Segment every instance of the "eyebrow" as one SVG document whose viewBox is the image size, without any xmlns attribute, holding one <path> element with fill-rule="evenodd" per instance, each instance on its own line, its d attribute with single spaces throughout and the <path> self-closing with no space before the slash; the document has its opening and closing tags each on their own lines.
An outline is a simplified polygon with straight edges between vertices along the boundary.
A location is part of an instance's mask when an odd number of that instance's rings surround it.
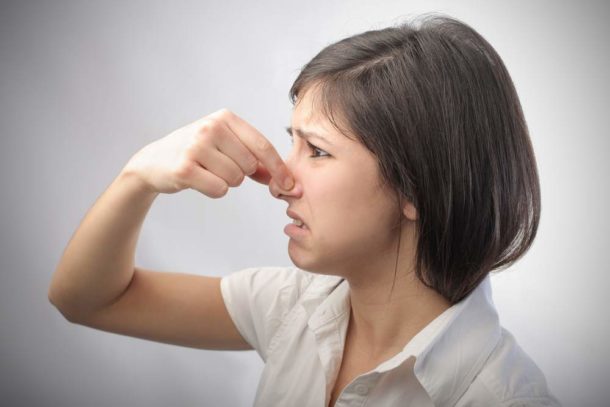
<svg viewBox="0 0 610 407">
<path fill-rule="evenodd" d="M 326 138 L 322 136 L 317 133 L 309 131 L 305 131 L 298 128 L 292 128 L 291 126 L 287 126 L 286 129 L 287 133 L 292 137 L 294 133 L 298 136 L 306 139 L 311 138 L 316 138 L 321 140 L 332 146 L 333 144 Z"/>
</svg>

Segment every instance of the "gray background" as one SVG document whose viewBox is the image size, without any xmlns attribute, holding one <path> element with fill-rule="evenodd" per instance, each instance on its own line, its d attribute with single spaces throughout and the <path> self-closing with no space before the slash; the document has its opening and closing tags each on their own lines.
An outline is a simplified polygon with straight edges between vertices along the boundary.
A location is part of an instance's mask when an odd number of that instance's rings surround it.
<svg viewBox="0 0 610 407">
<path fill-rule="evenodd" d="M 609 97 L 608 4 L 603 2 L 391 1 L 256 1 L 2 2 L 0 9 L 0 231 L 0 405 L 16 406 L 251 406 L 262 366 L 255 352 L 219 352 L 188 349 L 105 332 L 68 323 L 47 300 L 48 283 L 66 244 L 91 205 L 139 148 L 206 114 L 226 106 L 258 128 L 286 155 L 290 145 L 282 127 L 290 122 L 291 107 L 286 93 L 301 67 L 324 46 L 345 36 L 395 23 L 411 15 L 437 10 L 464 20 L 486 37 L 504 59 L 519 92 L 538 160 L 543 200 L 540 234 L 526 257 L 491 281 L 502 322 L 545 372 L 551 389 L 566 406 L 603 406 L 610 400 L 609 320 L 603 300 L 608 281 L 607 140 Z M 272 198 L 265 187 L 249 180 L 222 199 L 213 201 L 193 190 L 158 197 L 144 223 L 136 254 L 136 264 L 154 269 L 221 276 L 252 265 L 290 265 L 283 228 L 286 223 L 285 204 Z"/>
</svg>

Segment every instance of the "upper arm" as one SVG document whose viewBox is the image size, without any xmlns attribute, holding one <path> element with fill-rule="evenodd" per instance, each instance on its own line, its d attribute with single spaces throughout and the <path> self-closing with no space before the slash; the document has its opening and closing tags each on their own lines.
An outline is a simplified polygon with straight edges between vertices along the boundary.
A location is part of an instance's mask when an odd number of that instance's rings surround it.
<svg viewBox="0 0 610 407">
<path fill-rule="evenodd" d="M 226 350 L 248 350 L 253 349 L 244 339 L 235 326 L 226 308 L 221 293 L 220 284 L 221 278 L 171 272 L 152 271 L 136 267 L 130 284 L 121 296 L 108 306 L 84 316 L 69 318 L 72 322 L 106 331 L 170 344 L 203 349 Z"/>
<path fill-rule="evenodd" d="M 235 272 L 223 278 L 221 284 L 221 293 L 227 305 L 228 310 L 237 328 L 244 338 L 259 354 L 265 362 L 267 358 L 270 346 L 289 315 L 294 310 L 302 295 L 313 280 L 313 275 L 293 267 L 252 267 Z"/>
</svg>

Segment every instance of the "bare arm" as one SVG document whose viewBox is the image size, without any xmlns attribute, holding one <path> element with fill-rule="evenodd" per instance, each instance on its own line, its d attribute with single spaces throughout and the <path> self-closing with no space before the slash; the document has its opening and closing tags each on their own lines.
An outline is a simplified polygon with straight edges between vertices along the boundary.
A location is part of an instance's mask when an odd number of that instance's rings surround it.
<svg viewBox="0 0 610 407">
<path fill-rule="evenodd" d="M 91 208 L 73 235 L 62 256 L 54 274 L 49 289 L 49 300 L 68 318 L 93 311 L 111 303 L 123 293 L 129 284 L 134 274 L 134 257 L 139 233 L 145 217 L 158 193 L 149 191 L 136 175 L 122 171 Z"/>
<path fill-rule="evenodd" d="M 188 125 L 145 147 L 133 156 L 119 175 L 93 205 L 70 240 L 55 271 L 48 292 L 49 299 L 68 320 L 79 324 L 126 335 L 180 345 L 206 349 L 252 349 L 235 327 L 222 298 L 219 278 L 172 272 L 160 272 L 134 267 L 134 257 L 139 233 L 145 217 L 158 193 L 174 193 L 187 188 L 195 189 L 212 198 L 219 198 L 225 195 L 229 187 L 238 187 L 246 176 L 268 185 L 275 178 L 294 185 L 287 168 L 267 139 L 239 117 L 224 109 Z"/>
</svg>

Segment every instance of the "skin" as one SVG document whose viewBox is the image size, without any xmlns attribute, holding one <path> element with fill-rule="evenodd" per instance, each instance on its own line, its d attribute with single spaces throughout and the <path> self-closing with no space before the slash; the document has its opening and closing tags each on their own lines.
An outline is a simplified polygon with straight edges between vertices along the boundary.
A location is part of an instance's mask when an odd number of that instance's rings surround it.
<svg viewBox="0 0 610 407">
<path fill-rule="evenodd" d="M 330 141 L 326 142 L 313 137 L 308 140 L 313 146 L 299 136 L 295 136 L 293 150 L 284 162 L 266 137 L 227 108 L 208 115 L 144 147 L 132 157 L 117 179 L 91 210 L 66 249 L 49 291 L 49 297 L 72 320 L 91 325 L 103 309 L 109 310 L 126 292 L 134 278 L 135 269 L 133 261 L 138 232 L 155 197 L 160 193 L 175 193 L 188 187 L 212 198 L 221 198 L 232 187 L 240 186 L 245 176 L 268 185 L 273 196 L 286 201 L 308 227 L 307 232 L 290 239 L 288 249 L 290 257 L 298 267 L 314 272 L 345 277 L 350 285 L 350 317 L 341 367 L 330 401 L 331 405 L 351 378 L 399 352 L 412 337 L 450 305 L 442 297 L 419 283 L 412 273 L 416 235 L 417 210 L 409 202 L 399 205 L 392 190 L 383 185 L 377 167 L 375 157 L 358 142 L 342 135 L 317 111 L 315 100 L 316 90 L 312 88 L 295 107 L 291 124 L 293 128 L 320 132 Z M 398 236 L 401 236 L 398 272 L 393 293 L 389 296 L 392 285 Z M 173 327 L 155 325 L 156 334 Z M 218 329 L 218 337 L 227 337 L 226 327 Z M 394 226 L 401 216 L 403 221 L 399 231 Z M 116 316 L 124 326 L 127 316 Z M 191 331 L 173 336 L 192 335 Z M 221 316 L 226 323 L 227 314 Z"/>
<path fill-rule="evenodd" d="M 347 336 L 351 351 L 361 365 L 385 360 L 399 352 L 415 334 L 449 307 L 450 303 L 433 290 L 426 287 L 416 278 L 413 272 L 417 239 L 416 228 L 417 211 L 410 201 L 398 206 L 396 192 L 383 184 L 374 155 L 353 137 L 349 138 L 341 134 L 317 108 L 317 91 L 314 85 L 300 98 L 293 111 L 291 127 L 323 135 L 326 140 L 315 137 L 302 138 L 293 131 L 293 148 L 285 161 L 296 182 L 290 190 L 283 189 L 273 180 L 268 184 L 272 195 L 287 202 L 289 209 L 297 213 L 309 229 L 306 234 L 289 240 L 288 249 L 290 258 L 297 267 L 316 273 L 340 276 L 346 278 L 350 286 L 351 313 Z M 402 216 L 400 253 L 395 283 L 391 298 L 390 293 L 394 276 L 399 231 L 397 227 L 399 216 Z"/>
</svg>

